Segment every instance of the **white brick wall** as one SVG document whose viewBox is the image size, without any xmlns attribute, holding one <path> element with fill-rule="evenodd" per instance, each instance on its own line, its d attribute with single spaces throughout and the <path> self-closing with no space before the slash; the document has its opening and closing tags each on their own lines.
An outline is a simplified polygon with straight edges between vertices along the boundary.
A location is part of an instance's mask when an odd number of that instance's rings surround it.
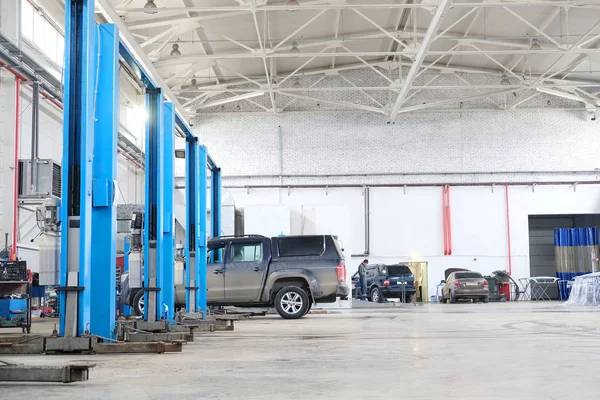
<svg viewBox="0 0 600 400">
<path fill-rule="evenodd" d="M 598 137 L 600 126 L 584 112 L 549 110 L 546 111 L 431 113 L 402 114 L 395 125 L 388 125 L 384 116 L 369 114 L 343 113 L 259 115 L 208 115 L 195 120 L 195 130 L 223 171 L 224 176 L 293 175 L 396 174 L 435 174 L 435 178 L 427 177 L 398 177 L 360 178 L 288 179 L 285 183 L 373 183 L 458 182 L 465 178 L 460 176 L 443 176 L 444 173 L 470 173 L 520 171 L 591 171 L 599 167 L 600 141 Z M 597 173 L 587 174 L 587 178 L 573 178 L 572 174 L 522 174 L 527 182 L 558 179 L 577 180 L 598 179 Z M 278 180 L 262 178 L 224 178 L 224 184 L 272 184 Z M 490 182 L 507 180 L 506 176 L 488 176 L 469 179 Z M 280 145 L 283 163 L 280 170 Z"/>
</svg>

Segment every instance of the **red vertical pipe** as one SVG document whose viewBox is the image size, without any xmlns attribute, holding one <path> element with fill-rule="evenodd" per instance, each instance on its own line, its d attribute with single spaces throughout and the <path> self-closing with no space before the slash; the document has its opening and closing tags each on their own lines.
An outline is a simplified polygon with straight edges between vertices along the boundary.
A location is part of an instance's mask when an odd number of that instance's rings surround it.
<svg viewBox="0 0 600 400">
<path fill-rule="evenodd" d="M 447 230 L 448 240 L 447 238 L 448 246 L 448 255 L 452 255 L 452 234 L 451 223 L 450 192 L 450 186 L 446 184 L 446 212 Z"/>
<path fill-rule="evenodd" d="M 15 100 L 16 102 L 15 107 L 16 111 L 15 132 L 15 140 L 14 147 L 15 145 L 14 160 L 14 186 L 13 219 L 13 236 L 12 234 L 13 243 L 11 251 L 11 258 L 16 259 L 17 247 L 18 215 L 18 168 L 19 150 L 20 128 L 20 109 L 21 87 L 21 77 L 17 76 L 15 78 Z"/>
<path fill-rule="evenodd" d="M 448 239 L 447 230 L 446 209 L 446 200 L 445 189 L 445 185 L 442 185 L 442 207 L 443 223 L 443 227 L 444 249 L 444 255 L 448 255 Z"/>
<path fill-rule="evenodd" d="M 509 188 L 507 183 L 505 186 L 505 200 L 506 212 L 507 234 L 507 241 L 508 263 L 508 274 L 512 276 L 512 265 L 511 242 L 511 236 L 510 223 L 509 200 Z"/>
</svg>

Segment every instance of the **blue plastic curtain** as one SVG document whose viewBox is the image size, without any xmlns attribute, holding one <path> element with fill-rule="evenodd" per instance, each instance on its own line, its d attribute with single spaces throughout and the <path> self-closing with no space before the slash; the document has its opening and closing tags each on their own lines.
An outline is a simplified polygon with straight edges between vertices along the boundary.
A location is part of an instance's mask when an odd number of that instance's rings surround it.
<svg viewBox="0 0 600 400">
<path fill-rule="evenodd" d="M 570 292 L 567 286 L 567 281 L 572 280 L 575 276 L 587 274 L 593 272 L 593 258 L 598 257 L 598 246 L 599 242 L 598 233 L 598 227 L 590 227 L 588 228 L 558 228 L 554 230 L 555 258 L 557 276 L 561 281 L 559 284 L 559 291 L 561 299 L 567 300 Z"/>
</svg>

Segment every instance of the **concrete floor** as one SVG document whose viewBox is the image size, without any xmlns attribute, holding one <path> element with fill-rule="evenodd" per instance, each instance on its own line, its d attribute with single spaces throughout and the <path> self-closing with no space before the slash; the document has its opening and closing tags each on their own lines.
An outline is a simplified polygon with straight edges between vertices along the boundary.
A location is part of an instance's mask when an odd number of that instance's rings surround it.
<svg viewBox="0 0 600 400">
<path fill-rule="evenodd" d="M 53 384 L 0 384 L 0 398 L 77 399 L 357 399 L 403 398 L 424 399 L 593 399 L 600 391 L 600 308 L 568 308 L 558 303 L 519 303 L 405 305 L 382 308 L 332 312 L 326 315 L 310 315 L 299 321 L 285 321 L 273 315 L 239 322 L 235 331 L 197 336 L 196 341 L 185 346 L 182 354 L 98 356 L 0 356 L 4 360 L 29 364 L 62 364 L 72 360 L 96 362 L 88 382 L 67 385 Z"/>
</svg>

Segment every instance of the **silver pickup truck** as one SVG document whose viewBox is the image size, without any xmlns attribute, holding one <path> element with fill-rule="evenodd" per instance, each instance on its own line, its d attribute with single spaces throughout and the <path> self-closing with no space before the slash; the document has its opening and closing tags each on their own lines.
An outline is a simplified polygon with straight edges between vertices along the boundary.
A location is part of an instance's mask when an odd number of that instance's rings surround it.
<svg viewBox="0 0 600 400">
<path fill-rule="evenodd" d="M 342 251 L 335 237 L 330 235 L 284 236 L 271 238 L 255 235 L 230 237 L 219 237 L 208 240 L 207 292 L 208 304 L 214 306 L 263 307 L 275 307 L 280 316 L 287 319 L 301 318 L 309 312 L 313 303 L 333 303 L 338 298 L 346 299 L 351 292 L 346 283 L 346 268 Z M 143 303 L 143 291 L 137 292 L 130 297 L 134 312 L 139 315 L 142 311 Z M 185 307 L 185 285 L 176 285 L 176 307 Z"/>
</svg>

